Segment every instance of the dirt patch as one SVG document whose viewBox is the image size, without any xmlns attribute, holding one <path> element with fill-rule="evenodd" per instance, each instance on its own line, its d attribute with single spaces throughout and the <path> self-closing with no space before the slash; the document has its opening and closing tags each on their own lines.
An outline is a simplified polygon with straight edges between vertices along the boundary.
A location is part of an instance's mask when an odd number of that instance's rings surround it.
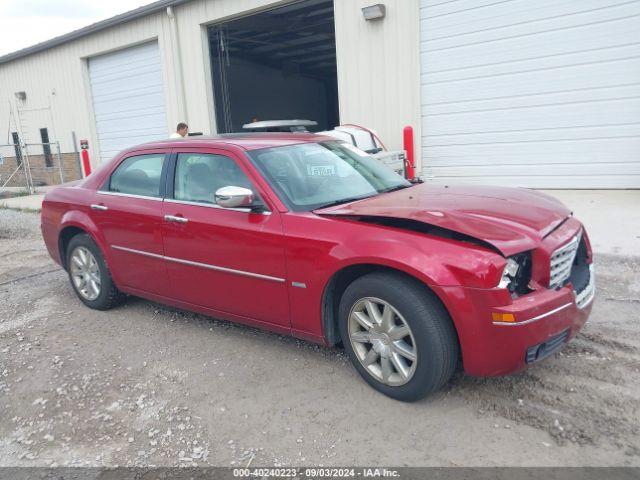
<svg viewBox="0 0 640 480">
<path fill-rule="evenodd" d="M 491 412 L 519 423 L 546 430 L 560 445 L 570 441 L 580 445 L 599 445 L 608 441 L 620 448 L 629 456 L 637 456 L 640 427 L 640 326 L 634 321 L 640 311 L 631 301 L 622 302 L 609 300 L 600 292 L 597 298 L 592 317 L 586 326 L 561 352 L 518 375 L 496 379 L 471 379 L 461 375 L 452 386 L 469 400 L 481 404 L 479 412 Z M 636 295 L 636 291 L 629 287 L 629 278 L 619 279 L 620 265 L 608 256 L 598 268 L 598 289 L 610 292 L 624 290 L 625 295 Z M 629 271 L 640 272 L 640 262 L 626 258 L 622 261 Z"/>
<path fill-rule="evenodd" d="M 50 260 L 40 238 L 38 215 L 0 210 L 0 224 L 4 237 L 0 246 L 0 466 L 225 465 L 397 465 L 401 466 L 592 465 L 640 465 L 640 302 L 639 261 L 630 258 L 598 257 L 598 292 L 593 314 L 585 329 L 562 351 L 518 375 L 478 380 L 459 373 L 444 390 L 416 404 L 404 404 L 381 396 L 359 379 L 343 352 L 132 298 L 117 309 L 102 313 L 85 308 L 74 295 L 65 273 Z"/>
</svg>

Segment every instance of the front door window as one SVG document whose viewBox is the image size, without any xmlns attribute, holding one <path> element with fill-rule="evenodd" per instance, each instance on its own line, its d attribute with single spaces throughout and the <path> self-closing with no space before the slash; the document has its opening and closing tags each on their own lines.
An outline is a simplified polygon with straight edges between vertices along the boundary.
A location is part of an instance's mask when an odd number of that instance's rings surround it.
<svg viewBox="0 0 640 480">
<path fill-rule="evenodd" d="M 215 192 L 222 187 L 235 186 L 253 189 L 251 183 L 233 159 L 223 155 L 191 153 L 183 153 L 178 155 L 175 178 L 174 198 L 178 200 L 211 204 L 215 203 Z"/>
</svg>

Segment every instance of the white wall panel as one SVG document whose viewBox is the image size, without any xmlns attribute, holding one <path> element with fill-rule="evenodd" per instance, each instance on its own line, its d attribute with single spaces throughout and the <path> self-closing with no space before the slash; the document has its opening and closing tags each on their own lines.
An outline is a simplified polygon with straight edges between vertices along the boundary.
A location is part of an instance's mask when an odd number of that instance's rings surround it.
<svg viewBox="0 0 640 480">
<path fill-rule="evenodd" d="M 616 0 L 548 1 L 509 0 L 505 1 L 475 0 L 438 1 L 421 0 L 420 29 L 422 134 L 424 174 L 439 181 L 460 181 L 476 183 L 505 183 L 532 187 L 615 188 L 639 188 L 640 181 L 640 2 Z"/>
<path fill-rule="evenodd" d="M 386 18 L 375 21 L 365 21 L 360 8 L 376 3 L 368 0 L 334 0 L 335 10 L 338 83 L 341 122 L 359 124 L 375 129 L 390 149 L 402 149 L 402 131 L 404 126 L 413 126 L 416 139 L 416 155 L 420 155 L 420 71 L 419 48 L 419 0 L 385 0 Z"/>
</svg>

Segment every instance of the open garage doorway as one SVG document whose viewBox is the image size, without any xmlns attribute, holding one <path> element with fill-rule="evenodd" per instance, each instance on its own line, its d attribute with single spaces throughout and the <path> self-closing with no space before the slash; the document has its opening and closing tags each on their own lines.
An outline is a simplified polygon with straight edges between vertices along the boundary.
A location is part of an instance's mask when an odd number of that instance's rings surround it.
<svg viewBox="0 0 640 480">
<path fill-rule="evenodd" d="M 243 124 L 262 120 L 305 119 L 317 121 L 318 125 L 309 130 L 323 130 L 330 129 L 339 124 L 335 35 L 333 0 L 305 0 L 208 27 L 217 129 L 218 133 L 240 132 Z"/>
</svg>

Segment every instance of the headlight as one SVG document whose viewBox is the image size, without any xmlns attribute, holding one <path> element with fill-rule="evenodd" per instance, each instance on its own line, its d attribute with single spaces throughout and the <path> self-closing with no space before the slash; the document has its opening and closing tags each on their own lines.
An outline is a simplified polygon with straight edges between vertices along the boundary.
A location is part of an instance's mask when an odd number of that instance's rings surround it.
<svg viewBox="0 0 640 480">
<path fill-rule="evenodd" d="M 505 267 L 503 271 L 501 279 L 498 285 L 498 288 L 509 288 L 513 283 L 520 268 L 520 266 L 513 258 L 509 258 Z"/>
<path fill-rule="evenodd" d="M 528 286 L 531 276 L 531 256 L 529 252 L 515 255 L 507 259 L 507 263 L 504 268 L 501 279 L 497 288 L 507 288 L 513 297 L 526 294 L 531 291 Z"/>
</svg>

